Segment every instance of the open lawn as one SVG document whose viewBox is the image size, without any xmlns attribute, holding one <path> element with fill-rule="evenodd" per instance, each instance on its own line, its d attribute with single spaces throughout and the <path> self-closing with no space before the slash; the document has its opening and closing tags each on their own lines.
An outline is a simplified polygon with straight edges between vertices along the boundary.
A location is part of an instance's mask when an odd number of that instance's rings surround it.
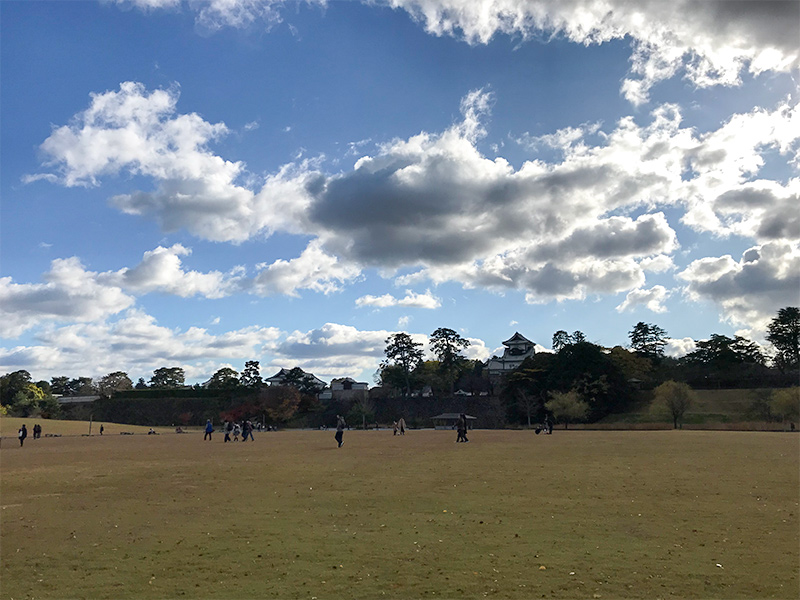
<svg viewBox="0 0 800 600">
<path fill-rule="evenodd" d="M 336 449 L 332 431 L 292 431 L 256 434 L 256 442 L 225 444 L 217 431 L 212 442 L 203 442 L 202 433 L 29 439 L 21 449 L 14 439 L 3 439 L 0 451 L 1 482 L 0 537 L 2 597 L 7 598 L 343 598 L 798 598 L 800 435 L 781 433 L 680 431 L 557 431 L 551 437 L 526 431 L 473 431 L 468 444 L 456 444 L 454 431 L 412 431 L 402 437 L 383 431 L 345 432 L 345 446 Z"/>
</svg>

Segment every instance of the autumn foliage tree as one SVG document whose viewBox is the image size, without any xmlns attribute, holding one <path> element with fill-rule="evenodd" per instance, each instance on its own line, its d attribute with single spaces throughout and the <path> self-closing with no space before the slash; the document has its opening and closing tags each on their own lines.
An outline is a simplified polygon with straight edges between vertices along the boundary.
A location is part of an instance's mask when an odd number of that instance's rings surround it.
<svg viewBox="0 0 800 600">
<path fill-rule="evenodd" d="M 291 419 L 297 413 L 301 398 L 300 393 L 296 388 L 288 386 L 269 386 L 259 391 L 258 396 L 259 406 L 273 422 L 284 423 Z"/>
</svg>

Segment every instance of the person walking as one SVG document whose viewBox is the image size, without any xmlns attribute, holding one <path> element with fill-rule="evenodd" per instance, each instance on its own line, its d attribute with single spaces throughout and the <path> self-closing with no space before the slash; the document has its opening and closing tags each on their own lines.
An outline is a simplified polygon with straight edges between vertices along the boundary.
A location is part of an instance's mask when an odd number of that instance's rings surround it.
<svg viewBox="0 0 800 600">
<path fill-rule="evenodd" d="M 398 425 L 397 421 L 394 421 L 393 424 L 393 435 L 396 436 L 398 432 Z"/>
<path fill-rule="evenodd" d="M 232 440 L 230 435 L 233 429 L 233 425 L 231 421 L 225 421 L 224 428 L 224 442 L 226 443 Z"/>
<path fill-rule="evenodd" d="M 252 441 L 254 441 L 253 430 L 253 424 L 249 421 L 245 421 L 243 428 L 243 437 L 242 442 L 246 442 L 249 436 Z"/>
<path fill-rule="evenodd" d="M 18 436 L 21 448 L 24 444 L 24 440 L 26 439 L 28 434 L 27 429 L 25 424 L 23 423 L 21 427 L 18 431 Z"/>
<path fill-rule="evenodd" d="M 338 447 L 342 447 L 344 442 L 343 441 L 343 435 L 344 429 L 346 425 L 345 419 L 341 416 L 337 414 L 337 421 L 335 438 L 338 444 Z"/>
<path fill-rule="evenodd" d="M 205 427 L 204 442 L 207 438 L 207 440 L 211 440 L 213 431 L 214 431 L 212 423 L 210 419 L 208 419 Z"/>
<path fill-rule="evenodd" d="M 400 434 L 400 436 L 405 435 L 406 425 L 404 418 L 401 417 L 398 423 Z"/>
<path fill-rule="evenodd" d="M 465 413 L 460 413 L 457 423 L 457 438 L 456 442 L 468 442 L 467 435 L 466 437 L 467 429 L 467 419 Z"/>
<path fill-rule="evenodd" d="M 103 435 L 104 431 L 104 426 L 102 423 L 99 430 L 101 436 Z"/>
<path fill-rule="evenodd" d="M 241 433 L 241 427 L 238 423 L 234 423 L 233 428 L 233 442 L 235 442 L 239 441 L 239 437 Z"/>
</svg>

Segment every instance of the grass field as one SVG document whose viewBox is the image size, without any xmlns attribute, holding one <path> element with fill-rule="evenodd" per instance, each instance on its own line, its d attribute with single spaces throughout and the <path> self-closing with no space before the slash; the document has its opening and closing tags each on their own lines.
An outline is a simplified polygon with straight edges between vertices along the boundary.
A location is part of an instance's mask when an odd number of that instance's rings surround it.
<svg viewBox="0 0 800 600">
<path fill-rule="evenodd" d="M 2 473 L 0 536 L 2 598 L 390 598 L 798 598 L 800 435 L 776 433 L 673 431 L 558 431 L 552 436 L 536 436 L 530 431 L 473 431 L 470 444 L 454 444 L 455 434 L 447 431 L 413 431 L 401 438 L 386 431 L 346 432 L 344 448 L 336 449 L 332 431 L 299 431 L 256 434 L 256 442 L 223 445 L 220 435 L 204 443 L 202 433 L 29 439 L 23 448 L 5 438 L 0 449 Z"/>
</svg>

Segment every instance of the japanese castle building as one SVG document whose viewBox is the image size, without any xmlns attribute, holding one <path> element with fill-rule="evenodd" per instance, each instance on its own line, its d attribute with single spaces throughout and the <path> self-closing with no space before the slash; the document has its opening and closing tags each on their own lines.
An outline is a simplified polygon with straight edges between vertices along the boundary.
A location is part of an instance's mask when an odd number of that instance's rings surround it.
<svg viewBox="0 0 800 600">
<path fill-rule="evenodd" d="M 511 338 L 501 343 L 505 346 L 504 354 L 500 357 L 492 357 L 487 364 L 487 368 L 489 376 L 496 375 L 500 375 L 517 369 L 525 359 L 535 354 L 535 344 L 517 332 Z"/>
</svg>

